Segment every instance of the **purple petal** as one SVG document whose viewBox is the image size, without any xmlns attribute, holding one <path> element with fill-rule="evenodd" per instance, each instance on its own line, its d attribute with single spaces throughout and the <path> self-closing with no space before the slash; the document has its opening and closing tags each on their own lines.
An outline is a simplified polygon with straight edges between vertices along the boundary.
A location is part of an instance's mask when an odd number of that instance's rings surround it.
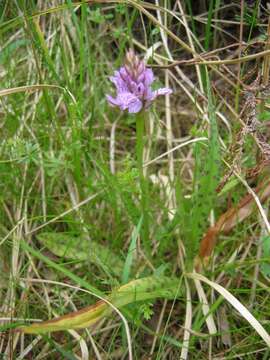
<svg viewBox="0 0 270 360">
<path fill-rule="evenodd" d="M 145 78 L 145 73 L 144 72 L 140 74 L 137 79 L 137 83 L 143 83 Z"/>
<path fill-rule="evenodd" d="M 150 102 L 154 100 L 155 96 L 154 97 L 154 92 L 152 91 L 150 87 L 149 87 L 145 88 L 145 89 L 143 97 L 145 101 L 146 100 L 148 102 Z"/>
<path fill-rule="evenodd" d="M 106 95 L 106 98 L 110 105 L 113 106 L 119 106 L 119 104 L 117 100 L 117 98 L 113 98 L 112 96 L 108 95 Z"/>
<path fill-rule="evenodd" d="M 168 88 L 161 88 L 157 90 L 153 91 L 152 92 L 151 88 L 147 88 L 144 94 L 145 106 L 146 109 L 149 108 L 149 107 L 154 100 L 155 100 L 157 96 L 169 94 L 173 93 L 172 92 L 172 90 Z"/>
<path fill-rule="evenodd" d="M 119 70 L 119 73 L 121 77 L 124 81 L 129 81 L 127 80 L 131 77 L 130 76 L 127 71 L 125 67 L 121 67 Z"/>
<path fill-rule="evenodd" d="M 137 91 L 137 83 L 131 80 L 129 84 L 129 87 L 133 94 L 136 95 Z"/>
<path fill-rule="evenodd" d="M 172 93 L 172 89 L 168 88 L 161 88 L 157 90 L 152 92 L 153 97 L 152 100 L 154 100 L 157 96 L 170 94 Z"/>
<path fill-rule="evenodd" d="M 114 85 L 115 85 L 118 92 L 124 92 L 128 91 L 128 89 L 127 82 L 123 80 L 123 79 L 118 71 L 117 70 L 114 74 L 114 76 L 112 76 L 109 78 Z"/>
<path fill-rule="evenodd" d="M 121 92 L 123 93 L 118 93 L 116 98 L 114 98 L 109 95 L 106 96 L 107 99 L 109 103 L 113 106 L 117 106 L 122 110 L 126 110 L 127 108 L 129 113 L 136 113 L 140 111 L 142 107 L 142 103 L 140 99 L 133 94 L 129 92 Z"/>
<path fill-rule="evenodd" d="M 143 83 L 139 83 L 137 86 L 137 90 L 138 96 L 143 96 L 144 92 L 145 92 L 145 88 Z"/>
<path fill-rule="evenodd" d="M 122 92 L 124 93 L 119 93 L 117 97 L 118 101 L 120 105 L 123 110 L 128 108 L 129 104 L 135 101 L 138 98 L 135 95 L 129 92 Z"/>
<path fill-rule="evenodd" d="M 154 75 L 152 69 L 147 68 L 146 70 L 145 68 L 144 75 L 144 82 L 145 86 L 149 86 L 153 83 L 154 79 Z"/>
<path fill-rule="evenodd" d="M 139 98 L 134 95 L 134 94 L 127 92 L 125 93 L 119 93 L 117 99 L 118 97 L 119 104 L 121 109 L 124 110 L 128 109 L 129 113 L 135 113 L 140 111 L 142 107 L 142 103 Z"/>
<path fill-rule="evenodd" d="M 136 100 L 135 100 L 131 103 L 130 104 L 128 107 L 128 112 L 131 113 L 137 113 L 141 110 L 143 105 L 140 99 L 136 98 Z"/>
</svg>

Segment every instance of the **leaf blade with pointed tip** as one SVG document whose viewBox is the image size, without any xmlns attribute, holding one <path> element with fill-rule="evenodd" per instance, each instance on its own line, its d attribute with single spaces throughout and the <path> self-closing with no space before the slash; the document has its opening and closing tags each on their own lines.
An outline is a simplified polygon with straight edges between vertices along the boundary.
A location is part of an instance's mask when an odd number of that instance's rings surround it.
<svg viewBox="0 0 270 360">
<path fill-rule="evenodd" d="M 110 314 L 114 308 L 118 309 L 131 303 L 159 298 L 164 298 L 173 299 L 178 297 L 181 293 L 179 285 L 179 279 L 171 277 L 150 276 L 145 278 L 133 280 L 111 293 L 106 299 L 98 296 L 101 300 L 94 304 L 75 312 L 72 312 L 54 319 L 26 326 L 21 326 L 17 329 L 23 333 L 34 334 L 42 334 L 50 332 L 74 329 L 80 329 L 88 327 Z"/>
</svg>

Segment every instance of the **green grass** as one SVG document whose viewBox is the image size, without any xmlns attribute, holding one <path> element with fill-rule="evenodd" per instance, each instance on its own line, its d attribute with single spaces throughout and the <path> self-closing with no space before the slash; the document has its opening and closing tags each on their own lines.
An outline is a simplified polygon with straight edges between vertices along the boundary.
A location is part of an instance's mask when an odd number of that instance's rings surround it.
<svg viewBox="0 0 270 360">
<path fill-rule="evenodd" d="M 187 64 L 166 68 L 173 60 L 200 59 L 218 50 L 209 60 L 238 58 L 239 46 L 222 49 L 239 41 L 239 28 L 243 25 L 243 56 L 266 50 L 268 15 L 259 9 L 259 2 L 242 8 L 224 1 L 195 2 L 189 1 L 152 3 L 139 1 L 93 2 L 52 1 L 48 2 L 14 0 L 0 3 L 0 130 L 1 134 L 0 155 L 0 328 L 0 358 L 67 359 L 83 358 L 112 359 L 142 359 L 147 355 L 155 359 L 235 359 L 268 359 L 267 341 L 257 323 L 252 320 L 246 321 L 227 297 L 214 290 L 214 284 L 220 284 L 239 300 L 269 333 L 269 239 L 265 225 L 255 204 L 252 215 L 240 223 L 235 222 L 228 233 L 220 235 L 209 263 L 202 271 L 204 276 L 214 283 L 201 282 L 209 308 L 203 308 L 200 291 L 190 274 L 204 234 L 227 209 L 237 205 L 249 190 L 236 176 L 229 177 L 221 192 L 215 191 L 232 168 L 252 188 L 269 175 L 267 164 L 258 176 L 249 177 L 248 172 L 267 158 L 269 103 L 265 90 L 254 90 L 257 105 L 255 129 L 244 137 L 241 132 L 249 114 L 241 111 L 245 108 L 244 86 L 251 86 L 257 75 L 263 71 L 263 79 L 267 78 L 267 55 L 240 65 L 217 65 Z M 108 105 L 105 96 L 114 92 L 109 76 L 123 63 L 126 51 L 132 47 L 142 58 L 153 45 L 148 64 L 166 66 L 154 68 L 157 88 L 168 85 L 174 90 L 169 99 L 159 97 L 149 110 L 138 116 L 130 115 Z M 97 297 L 107 298 L 121 311 L 122 317 L 114 311 L 102 315 L 102 320 L 85 329 L 46 334 L 41 336 L 17 333 L 12 330 L 20 325 L 53 318 L 97 303 Z M 117 292 L 121 286 L 127 286 L 134 294 Z M 263 209 L 268 214 L 267 198 Z M 143 296 L 132 296 L 142 290 Z"/>
</svg>

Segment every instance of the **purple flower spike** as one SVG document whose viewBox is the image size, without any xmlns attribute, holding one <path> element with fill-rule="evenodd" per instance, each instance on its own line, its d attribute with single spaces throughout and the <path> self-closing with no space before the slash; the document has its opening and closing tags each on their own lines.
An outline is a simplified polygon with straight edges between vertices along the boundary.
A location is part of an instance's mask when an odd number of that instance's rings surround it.
<svg viewBox="0 0 270 360">
<path fill-rule="evenodd" d="M 126 55 L 125 65 L 121 67 L 118 71 L 115 71 L 114 75 L 109 78 L 112 81 L 116 88 L 117 93 L 115 98 L 109 95 L 106 95 L 107 100 L 111 106 L 116 106 L 123 110 L 128 110 L 129 113 L 137 113 L 144 108 L 148 108 L 157 96 L 171 94 L 172 90 L 169 88 L 161 88 L 152 92 L 151 85 L 154 80 L 154 76 L 153 71 L 145 66 L 145 63 L 136 56 L 132 50 L 129 50 Z"/>
</svg>

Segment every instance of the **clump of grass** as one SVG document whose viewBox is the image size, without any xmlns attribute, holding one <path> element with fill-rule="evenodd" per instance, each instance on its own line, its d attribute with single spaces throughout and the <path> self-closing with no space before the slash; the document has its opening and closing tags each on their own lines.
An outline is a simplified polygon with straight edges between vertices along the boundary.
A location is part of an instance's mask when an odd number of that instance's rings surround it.
<svg viewBox="0 0 270 360">
<path fill-rule="evenodd" d="M 141 358 L 148 354 L 153 358 L 251 358 L 269 358 L 268 290 L 269 280 L 268 166 L 269 161 L 267 124 L 268 120 L 269 36 L 268 14 L 259 2 L 238 4 L 216 1 L 195 3 L 190 1 L 144 3 L 131 0 L 126 2 L 71 3 L 14 1 L 0 3 L 0 76 L 1 80 L 0 101 L 1 154 L 0 265 L 1 330 L 0 353 L 7 358 L 110 358 Z M 156 101 L 144 120 L 140 140 L 135 117 L 108 106 L 104 96 L 111 91 L 109 77 L 121 64 L 128 48 L 133 48 L 151 64 L 157 78 L 156 87 L 165 86 L 173 88 L 173 95 Z M 57 327 L 47 327 L 39 321 L 64 316 L 52 324 L 66 330 L 49 336 Z M 208 249 L 214 250 L 210 260 L 202 250 L 202 240 L 208 240 Z M 194 259 L 201 256 L 201 275 L 194 270 Z M 45 333 L 41 336 L 22 333 L 23 325 L 31 333 Z"/>
</svg>

